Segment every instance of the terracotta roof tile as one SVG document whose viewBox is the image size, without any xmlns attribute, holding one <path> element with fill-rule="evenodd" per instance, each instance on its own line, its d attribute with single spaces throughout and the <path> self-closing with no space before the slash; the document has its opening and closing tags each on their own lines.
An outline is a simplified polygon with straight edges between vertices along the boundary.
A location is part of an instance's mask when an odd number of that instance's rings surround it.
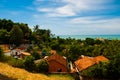
<svg viewBox="0 0 120 80">
<path fill-rule="evenodd" d="M 31 54 L 27 52 L 23 52 L 21 53 L 27 56 L 30 56 Z"/>
<path fill-rule="evenodd" d="M 74 62 L 77 67 L 79 70 L 80 71 L 85 69 L 95 64 L 96 63 L 92 60 L 94 59 L 86 56 L 85 56 L 80 59 Z"/>
<path fill-rule="evenodd" d="M 108 59 L 102 55 L 95 57 L 94 60 L 97 64 L 98 63 L 102 61 L 109 61 L 109 59 Z"/>
<path fill-rule="evenodd" d="M 107 61 L 109 60 L 105 57 L 101 55 L 102 56 L 93 57 L 83 56 L 79 59 L 74 62 L 76 66 L 79 70 L 80 71 L 81 71 L 88 68 L 89 67 L 95 64 L 97 64 L 102 61 Z"/>
<path fill-rule="evenodd" d="M 53 60 L 63 65 L 64 66 L 66 66 L 67 63 L 66 58 L 57 54 L 54 54 L 46 58 L 48 61 L 48 62 L 52 60 Z"/>
</svg>

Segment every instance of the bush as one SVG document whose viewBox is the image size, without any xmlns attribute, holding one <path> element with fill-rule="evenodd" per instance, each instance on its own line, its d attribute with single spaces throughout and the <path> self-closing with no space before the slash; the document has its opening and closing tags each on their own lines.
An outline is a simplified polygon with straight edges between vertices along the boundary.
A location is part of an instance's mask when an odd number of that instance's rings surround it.
<svg viewBox="0 0 120 80">
<path fill-rule="evenodd" d="M 3 51 L 0 47 L 0 60 L 1 62 L 4 56 Z"/>
<path fill-rule="evenodd" d="M 35 70 L 35 66 L 34 62 L 35 58 L 33 56 L 29 56 L 27 57 L 26 58 L 24 64 L 25 69 L 32 72 L 33 71 Z"/>
<path fill-rule="evenodd" d="M 49 65 L 47 61 L 43 59 L 36 65 L 37 72 L 48 72 Z"/>
<path fill-rule="evenodd" d="M 119 80 L 120 78 L 119 74 L 120 76 L 120 53 L 119 53 L 114 56 L 113 57 L 112 61 L 111 59 L 109 65 L 108 66 L 107 73 L 107 77 L 110 79 L 115 80 Z"/>
<path fill-rule="evenodd" d="M 0 60 L 1 62 L 5 62 L 9 59 L 6 58 L 8 57 L 4 55 L 2 48 L 0 48 Z"/>
<path fill-rule="evenodd" d="M 41 58 L 40 54 L 35 51 L 32 53 L 32 55 L 35 59 L 36 60 Z"/>
<path fill-rule="evenodd" d="M 16 59 L 11 57 L 11 59 L 9 56 L 9 59 L 8 64 L 13 66 L 14 67 L 23 68 L 24 66 L 24 60 Z"/>
<path fill-rule="evenodd" d="M 108 63 L 104 62 L 100 62 L 100 63 L 90 67 L 91 68 L 85 69 L 87 70 L 82 71 L 82 75 L 88 76 L 91 77 L 104 78 L 106 78 L 107 74 L 107 67 Z"/>
</svg>

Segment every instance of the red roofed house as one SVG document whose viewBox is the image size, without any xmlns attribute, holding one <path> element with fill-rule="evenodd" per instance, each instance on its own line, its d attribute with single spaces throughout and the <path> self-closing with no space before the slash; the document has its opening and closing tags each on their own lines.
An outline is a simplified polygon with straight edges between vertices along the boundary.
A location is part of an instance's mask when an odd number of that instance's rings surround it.
<svg viewBox="0 0 120 80">
<path fill-rule="evenodd" d="M 49 71 L 47 72 L 67 72 L 68 70 L 67 59 L 64 57 L 57 54 L 54 54 L 46 58 L 47 62 L 48 60 L 49 66 Z"/>
<path fill-rule="evenodd" d="M 24 49 L 18 48 L 11 50 L 11 56 L 15 57 L 13 58 L 17 58 L 26 59 L 24 58 L 31 55 L 31 54 L 27 52 L 25 52 L 25 47 Z"/>
<path fill-rule="evenodd" d="M 100 62 L 107 61 L 109 60 L 105 57 L 101 55 L 101 56 L 94 57 L 82 56 L 80 56 L 82 57 L 74 62 L 74 63 L 78 70 L 81 71 L 87 69 L 89 67 L 95 65 L 93 64 L 98 64 Z"/>
</svg>

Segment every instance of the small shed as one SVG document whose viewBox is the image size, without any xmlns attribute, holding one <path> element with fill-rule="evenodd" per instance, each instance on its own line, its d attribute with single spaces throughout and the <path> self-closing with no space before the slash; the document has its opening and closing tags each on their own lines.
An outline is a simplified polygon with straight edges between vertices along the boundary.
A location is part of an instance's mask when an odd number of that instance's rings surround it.
<svg viewBox="0 0 120 80">
<path fill-rule="evenodd" d="M 66 57 L 56 54 L 53 54 L 53 55 L 46 57 L 47 62 L 48 60 L 49 66 L 49 71 L 47 72 L 67 72 L 68 70 L 67 60 Z"/>
</svg>

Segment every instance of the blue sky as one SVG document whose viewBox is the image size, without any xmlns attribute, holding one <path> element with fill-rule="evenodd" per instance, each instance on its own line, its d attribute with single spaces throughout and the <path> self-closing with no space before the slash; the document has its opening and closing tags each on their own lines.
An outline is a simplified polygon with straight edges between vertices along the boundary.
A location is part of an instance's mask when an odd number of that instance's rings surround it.
<svg viewBox="0 0 120 80">
<path fill-rule="evenodd" d="M 15 22 L 20 22 L 27 23 L 31 29 L 33 26 L 38 25 L 43 29 L 50 29 L 53 34 L 60 35 L 93 35 L 112 34 L 120 34 L 120 0 L 0 0 L 0 17 L 1 19 L 5 18 L 6 19 L 10 19 L 14 21 Z"/>
</svg>

